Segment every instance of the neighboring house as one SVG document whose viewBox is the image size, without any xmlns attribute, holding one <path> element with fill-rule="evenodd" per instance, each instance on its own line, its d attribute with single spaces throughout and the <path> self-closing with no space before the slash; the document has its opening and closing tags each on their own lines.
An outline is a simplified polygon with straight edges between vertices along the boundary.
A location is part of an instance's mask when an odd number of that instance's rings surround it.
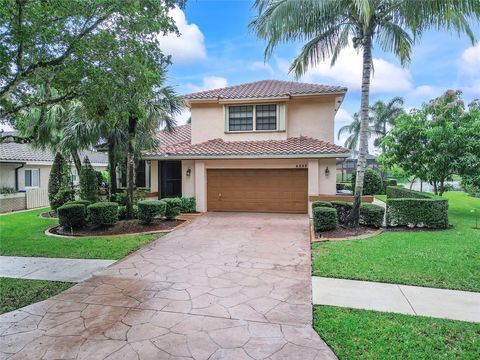
<svg viewBox="0 0 480 360">
<path fill-rule="evenodd" d="M 336 166 L 337 172 L 340 176 L 340 181 L 349 181 L 351 177 L 352 172 L 356 170 L 357 166 L 358 158 L 358 151 L 354 150 L 348 158 L 344 159 L 337 159 L 337 163 Z M 371 154 L 367 154 L 367 167 L 369 167 L 377 170 L 379 166 L 376 156 Z"/>
<path fill-rule="evenodd" d="M 23 191 L 29 189 L 47 189 L 50 172 L 54 158 L 54 154 L 48 150 L 34 149 L 30 144 L 10 142 L 4 142 L 0 144 L 0 187 L 5 187 L 14 188 L 18 191 Z M 100 171 L 106 170 L 108 161 L 106 154 L 92 151 L 85 151 L 80 154 L 81 160 L 87 155 L 94 169 Z M 71 165 L 71 173 L 73 184 L 78 184 L 79 178 L 73 163 Z"/>
<path fill-rule="evenodd" d="M 184 97 L 191 110 L 191 125 L 178 126 L 173 132 L 162 131 L 160 135 L 161 145 L 157 150 L 145 153 L 143 158 L 149 162 L 151 191 L 160 197 L 181 196 L 196 197 L 198 211 L 241 211 L 307 213 L 310 197 L 322 194 L 336 195 L 336 159 L 349 157 L 349 150 L 334 144 L 334 117 L 348 89 L 342 87 L 271 80 L 256 82 L 190 94 Z"/>
</svg>

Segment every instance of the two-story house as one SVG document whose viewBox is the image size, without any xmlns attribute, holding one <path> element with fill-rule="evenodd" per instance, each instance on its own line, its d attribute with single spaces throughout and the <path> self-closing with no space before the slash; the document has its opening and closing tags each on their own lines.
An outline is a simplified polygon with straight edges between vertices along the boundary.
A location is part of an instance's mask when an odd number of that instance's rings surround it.
<svg viewBox="0 0 480 360">
<path fill-rule="evenodd" d="M 334 144 L 334 117 L 348 90 L 344 87 L 271 80 L 266 80 L 194 93 L 184 96 L 191 111 L 191 125 L 178 126 L 173 132 L 162 131 L 160 135 L 161 145 L 159 149 L 145 154 L 144 159 L 150 161 L 151 192 L 157 193 L 160 198 L 172 196 L 196 196 L 198 211 L 235 211 L 308 213 L 309 196 L 336 193 L 336 158 L 349 157 L 349 150 Z"/>
</svg>

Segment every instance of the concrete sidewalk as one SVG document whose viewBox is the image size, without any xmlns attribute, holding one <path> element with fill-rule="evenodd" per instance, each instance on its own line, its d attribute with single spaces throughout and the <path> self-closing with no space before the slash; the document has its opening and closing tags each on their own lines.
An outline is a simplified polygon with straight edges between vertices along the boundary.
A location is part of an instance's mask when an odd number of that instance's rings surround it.
<svg viewBox="0 0 480 360">
<path fill-rule="evenodd" d="M 79 282 L 88 279 L 94 273 L 103 270 L 117 261 L 113 260 L 79 259 L 53 258 L 31 257 L 4 256 L 0 256 L 0 277 L 4 277 L 30 279 L 75 282 Z"/>
<path fill-rule="evenodd" d="M 313 304 L 328 305 L 406 314 L 411 315 L 417 315 L 473 322 L 480 322 L 480 293 L 452 290 L 382 283 L 319 277 L 312 277 Z"/>
</svg>

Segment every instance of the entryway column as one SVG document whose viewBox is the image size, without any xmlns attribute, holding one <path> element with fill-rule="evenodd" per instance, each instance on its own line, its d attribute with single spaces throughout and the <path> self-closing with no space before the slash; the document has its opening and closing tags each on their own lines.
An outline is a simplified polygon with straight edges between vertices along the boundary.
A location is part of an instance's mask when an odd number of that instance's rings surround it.
<svg viewBox="0 0 480 360">
<path fill-rule="evenodd" d="M 206 171 L 205 162 L 201 161 L 195 161 L 195 185 L 196 207 L 197 212 L 207 212 L 207 193 L 206 184 L 207 176 Z"/>
<path fill-rule="evenodd" d="M 314 196 L 319 195 L 319 163 L 318 159 L 310 159 L 312 160 L 308 160 L 308 196 Z M 309 200 L 308 205 L 308 213 L 311 217 L 312 214 L 311 211 L 311 204 Z"/>
</svg>

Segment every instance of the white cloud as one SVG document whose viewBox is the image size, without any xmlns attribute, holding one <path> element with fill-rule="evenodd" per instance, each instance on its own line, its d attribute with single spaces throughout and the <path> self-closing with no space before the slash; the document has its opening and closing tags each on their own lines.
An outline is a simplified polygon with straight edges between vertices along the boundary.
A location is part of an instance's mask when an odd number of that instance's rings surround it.
<svg viewBox="0 0 480 360">
<path fill-rule="evenodd" d="M 315 67 L 307 71 L 302 80 L 313 82 L 328 82 L 336 84 L 346 86 L 351 90 L 360 90 L 362 77 L 362 58 L 361 54 L 356 52 L 353 48 L 349 47 L 342 50 L 334 66 L 330 67 L 330 58 L 320 63 Z M 394 92 L 409 91 L 412 87 L 410 72 L 408 70 L 396 65 L 381 58 L 373 58 L 374 71 L 372 72 L 371 89 L 371 93 Z M 288 72 L 290 63 L 283 59 L 277 59 L 277 67 L 284 72 Z"/>
<path fill-rule="evenodd" d="M 176 116 L 175 117 L 175 121 L 177 125 L 182 125 L 186 124 L 191 115 L 191 111 L 188 109 L 186 109 Z"/>
<path fill-rule="evenodd" d="M 214 89 L 226 87 L 228 82 L 226 78 L 222 77 L 214 76 L 207 76 L 202 78 L 202 85 L 198 85 L 190 83 L 185 85 L 190 91 L 194 92 Z"/>
<path fill-rule="evenodd" d="M 174 20 L 180 33 L 180 37 L 174 34 L 163 35 L 159 37 L 160 45 L 161 49 L 167 54 L 172 56 L 174 62 L 179 63 L 186 63 L 201 59 L 205 59 L 207 55 L 204 42 L 204 35 L 196 24 L 188 24 L 184 13 L 180 8 L 175 8 L 171 10 L 170 14 Z"/>
<path fill-rule="evenodd" d="M 466 49 L 462 54 L 459 64 L 459 69 L 460 75 L 463 79 L 466 85 L 459 87 L 466 92 L 478 95 L 480 94 L 480 41 L 474 46 L 472 46 Z"/>
<path fill-rule="evenodd" d="M 343 108 L 339 108 L 336 114 L 335 119 L 336 122 L 346 122 L 350 123 L 353 119 L 353 118 L 348 111 Z"/>
<path fill-rule="evenodd" d="M 271 65 L 267 63 L 265 63 L 261 61 L 255 61 L 249 65 L 249 69 L 253 71 L 264 71 L 272 75 L 274 74 L 274 71 Z"/>
</svg>

